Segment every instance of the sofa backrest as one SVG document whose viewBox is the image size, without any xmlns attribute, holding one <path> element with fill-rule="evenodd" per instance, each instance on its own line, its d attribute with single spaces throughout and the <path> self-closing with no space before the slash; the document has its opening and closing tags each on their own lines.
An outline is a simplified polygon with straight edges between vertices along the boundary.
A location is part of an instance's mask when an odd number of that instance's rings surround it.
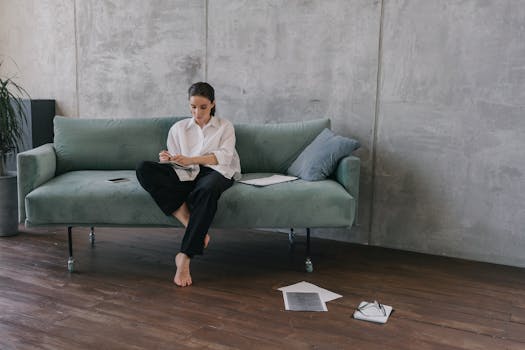
<svg viewBox="0 0 525 350">
<path fill-rule="evenodd" d="M 166 148 L 166 138 L 171 125 L 183 117 L 138 119 L 93 119 L 58 117 L 54 117 L 54 145 L 57 158 L 57 174 L 75 170 L 111 170 L 134 169 L 141 160 L 158 160 L 159 151 Z"/>
<path fill-rule="evenodd" d="M 316 120 L 270 124 L 235 124 L 236 142 L 236 146 L 241 162 L 241 168 L 243 173 L 254 172 L 270 172 L 285 173 L 287 169 L 306 146 L 325 128 L 330 128 L 330 119 L 320 119 Z"/>
<path fill-rule="evenodd" d="M 125 119 L 99 119 L 69 118 L 56 116 L 54 120 L 54 143 L 57 159 L 57 174 L 75 170 L 109 170 L 132 169 L 142 160 L 158 160 L 159 151 L 166 148 L 166 140 L 169 129 L 175 122 L 185 117 Z M 276 124 L 235 124 L 236 146 L 241 162 L 242 172 L 278 172 L 283 173 L 304 148 L 325 128 L 330 126 L 329 118 L 316 120 Z"/>
</svg>

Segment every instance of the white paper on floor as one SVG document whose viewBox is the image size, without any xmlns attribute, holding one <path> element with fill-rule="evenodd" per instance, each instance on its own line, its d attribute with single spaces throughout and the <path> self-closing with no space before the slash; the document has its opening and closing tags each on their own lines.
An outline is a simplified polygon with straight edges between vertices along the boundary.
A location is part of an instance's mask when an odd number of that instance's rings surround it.
<svg viewBox="0 0 525 350">
<path fill-rule="evenodd" d="M 282 292 L 286 310 L 297 311 L 327 311 L 326 305 L 325 303 L 336 299 L 343 296 L 338 294 L 317 286 L 308 282 L 303 281 L 292 285 L 283 287 L 277 289 Z M 291 305 L 290 301 L 291 297 L 297 304 Z M 318 295 L 318 299 L 321 303 L 317 303 L 316 293 Z"/>
</svg>

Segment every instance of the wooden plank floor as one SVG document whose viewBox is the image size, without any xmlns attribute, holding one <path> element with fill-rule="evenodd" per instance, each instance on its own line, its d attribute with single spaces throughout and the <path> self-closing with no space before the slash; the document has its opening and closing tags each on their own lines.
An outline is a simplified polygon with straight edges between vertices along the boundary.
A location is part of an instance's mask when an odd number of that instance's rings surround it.
<svg viewBox="0 0 525 350">
<path fill-rule="evenodd" d="M 212 230 L 212 241 L 204 256 L 196 258 L 192 263 L 193 287 L 179 288 L 171 283 L 175 268 L 173 260 L 183 233 L 180 229 L 97 228 L 97 242 L 94 248 L 89 245 L 87 228 L 75 228 L 73 234 L 77 272 L 70 274 L 66 270 L 67 250 L 66 228 L 28 229 L 18 236 L 0 239 L 0 349 L 345 349 L 525 349 L 525 269 L 501 266 L 317 239 L 312 239 L 315 273 L 303 273 L 304 238 L 298 237 L 299 243 L 292 255 L 288 253 L 287 235 L 246 230 Z M 327 303 L 328 312 L 319 313 L 284 311 L 282 296 L 276 289 L 303 280 L 308 281 L 343 295 L 340 299 Z M 386 326 L 351 319 L 351 314 L 360 300 L 375 300 L 394 306 L 395 310 Z"/>
</svg>

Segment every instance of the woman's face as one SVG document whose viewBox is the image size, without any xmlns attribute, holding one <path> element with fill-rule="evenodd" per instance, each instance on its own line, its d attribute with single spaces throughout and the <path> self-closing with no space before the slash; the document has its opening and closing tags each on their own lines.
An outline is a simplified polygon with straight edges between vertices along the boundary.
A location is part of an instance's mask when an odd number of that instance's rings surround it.
<svg viewBox="0 0 525 350">
<path fill-rule="evenodd" d="M 198 125 L 202 126 L 206 125 L 211 118 L 211 110 L 215 105 L 215 103 L 210 101 L 208 98 L 201 96 L 191 96 L 189 102 L 192 115 L 195 121 Z"/>
</svg>

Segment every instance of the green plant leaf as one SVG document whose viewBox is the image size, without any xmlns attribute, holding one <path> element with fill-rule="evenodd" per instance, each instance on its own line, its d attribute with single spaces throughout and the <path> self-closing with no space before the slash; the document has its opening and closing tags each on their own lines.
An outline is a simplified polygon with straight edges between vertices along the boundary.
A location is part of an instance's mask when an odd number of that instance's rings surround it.
<svg viewBox="0 0 525 350">
<path fill-rule="evenodd" d="M 26 111 L 22 102 L 23 98 L 31 99 L 26 90 L 10 78 L 4 78 L 0 75 L 0 176 L 4 175 L 6 156 L 11 152 L 18 152 L 20 146 L 22 141 L 23 128 L 27 121 Z M 2 62 L 0 62 L 1 68 Z"/>
</svg>

